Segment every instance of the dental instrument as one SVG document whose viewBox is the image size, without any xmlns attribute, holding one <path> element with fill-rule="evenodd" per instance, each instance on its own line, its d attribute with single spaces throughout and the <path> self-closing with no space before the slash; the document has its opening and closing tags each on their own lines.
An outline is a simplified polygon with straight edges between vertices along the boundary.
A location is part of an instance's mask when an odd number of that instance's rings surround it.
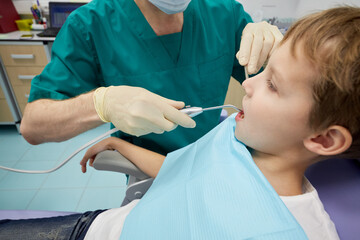
<svg viewBox="0 0 360 240">
<path fill-rule="evenodd" d="M 9 171 L 21 173 L 38 174 L 42 174 L 54 172 L 63 166 L 82 150 L 99 141 L 107 136 L 119 131 L 119 129 L 115 128 L 114 128 L 99 136 L 85 144 L 73 153 L 65 160 L 57 166 L 51 169 L 47 170 L 25 170 L 10 168 L 2 166 L 0 166 L 0 170 L 1 169 Z M 190 116 L 190 117 L 194 117 L 200 114 L 205 111 L 214 110 L 224 108 L 232 108 L 240 112 L 241 110 L 233 105 L 227 104 L 229 105 L 224 105 L 212 107 L 205 108 L 197 107 L 189 107 L 179 110 L 182 112 Z"/>
<path fill-rule="evenodd" d="M 205 108 L 197 107 L 187 107 L 181 110 L 180 111 L 190 116 L 190 117 L 194 117 L 204 112 L 204 111 L 215 110 L 225 108 L 232 108 L 239 112 L 242 111 L 242 110 L 238 108 L 233 105 L 229 104 L 225 105 L 218 106 Z"/>
<path fill-rule="evenodd" d="M 245 79 L 245 80 L 249 78 L 248 71 L 247 73 L 247 69 L 244 65 Z"/>
</svg>

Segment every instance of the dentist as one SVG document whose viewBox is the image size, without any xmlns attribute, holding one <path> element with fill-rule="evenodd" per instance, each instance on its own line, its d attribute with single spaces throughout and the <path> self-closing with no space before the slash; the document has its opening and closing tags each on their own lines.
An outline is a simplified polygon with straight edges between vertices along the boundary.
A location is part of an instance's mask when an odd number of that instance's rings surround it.
<svg viewBox="0 0 360 240">
<path fill-rule="evenodd" d="M 244 79 L 244 65 L 252 75 L 259 70 L 282 37 L 280 31 L 266 22 L 252 23 L 251 17 L 245 12 L 241 4 L 235 0 L 94 0 L 75 11 L 69 16 L 53 44 L 51 61 L 40 74 L 32 80 L 29 100 L 21 124 L 21 131 L 25 139 L 33 145 L 51 141 L 63 141 L 102 124 L 104 122 L 110 122 L 121 131 L 117 136 L 136 145 L 164 154 L 177 149 L 195 141 L 206 133 L 218 123 L 220 112 L 214 111 L 197 117 L 198 125 L 194 130 L 196 122 L 178 110 L 187 105 L 206 107 L 223 104 L 231 75 L 241 83 Z"/>
</svg>

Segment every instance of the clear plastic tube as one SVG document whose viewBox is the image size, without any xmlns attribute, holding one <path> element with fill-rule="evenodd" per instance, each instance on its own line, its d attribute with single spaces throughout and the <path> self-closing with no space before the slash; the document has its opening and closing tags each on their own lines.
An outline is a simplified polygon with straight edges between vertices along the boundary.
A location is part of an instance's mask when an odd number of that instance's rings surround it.
<svg viewBox="0 0 360 240">
<path fill-rule="evenodd" d="M 2 166 L 0 166 L 0 170 L 1 169 L 9 171 L 21 173 L 36 174 L 42 174 L 49 173 L 53 172 L 57 170 L 67 163 L 69 161 L 76 155 L 81 151 L 87 147 L 97 142 L 105 137 L 114 133 L 118 131 L 118 129 L 114 128 L 97 137 L 85 144 L 74 152 L 65 160 L 60 164 L 54 168 L 47 170 L 25 170 L 10 168 Z"/>
</svg>

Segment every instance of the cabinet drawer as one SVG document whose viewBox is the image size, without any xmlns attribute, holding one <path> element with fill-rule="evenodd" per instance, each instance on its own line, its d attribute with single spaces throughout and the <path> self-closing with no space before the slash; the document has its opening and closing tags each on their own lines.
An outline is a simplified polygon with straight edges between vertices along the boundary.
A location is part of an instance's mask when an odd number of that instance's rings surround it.
<svg viewBox="0 0 360 240">
<path fill-rule="evenodd" d="M 48 62 L 46 55 L 44 46 L 40 45 L 0 45 L 0 54 L 5 66 L 45 66 Z"/>
<path fill-rule="evenodd" d="M 25 103 L 25 105 L 28 101 L 29 96 L 30 92 L 31 85 L 29 82 L 29 84 L 21 86 L 13 86 L 13 89 L 18 103 L 20 104 Z"/>
<path fill-rule="evenodd" d="M 42 72 L 43 68 L 44 67 L 13 67 L 10 66 L 6 67 L 7 74 L 12 86 L 17 86 L 28 85 L 35 76 L 40 74 Z"/>
<path fill-rule="evenodd" d="M 5 99 L 0 99 L 0 122 L 14 122 L 14 120 L 11 113 L 8 105 Z"/>
</svg>

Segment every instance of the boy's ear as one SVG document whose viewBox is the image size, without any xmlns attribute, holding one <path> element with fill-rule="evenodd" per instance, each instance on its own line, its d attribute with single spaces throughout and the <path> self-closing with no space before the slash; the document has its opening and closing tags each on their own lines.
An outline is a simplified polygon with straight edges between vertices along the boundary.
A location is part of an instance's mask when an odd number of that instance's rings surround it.
<svg viewBox="0 0 360 240">
<path fill-rule="evenodd" d="M 348 129 L 338 125 L 334 125 L 329 127 L 323 131 L 317 134 L 315 134 L 307 138 L 303 142 L 305 147 L 310 151 L 319 155 L 328 156 L 337 155 L 345 151 L 351 146 L 352 142 L 352 138 L 351 134 Z"/>
</svg>

